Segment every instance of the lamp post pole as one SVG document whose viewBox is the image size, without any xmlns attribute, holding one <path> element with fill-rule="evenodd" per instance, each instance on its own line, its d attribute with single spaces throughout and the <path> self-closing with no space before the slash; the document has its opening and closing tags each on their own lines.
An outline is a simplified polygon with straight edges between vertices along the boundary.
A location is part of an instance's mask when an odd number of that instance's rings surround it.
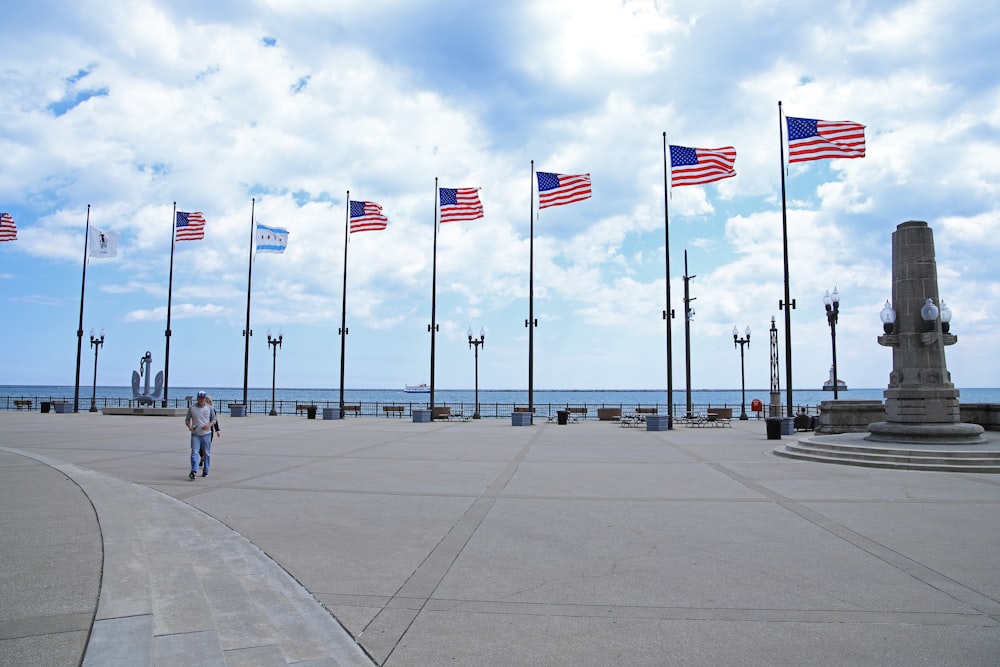
<svg viewBox="0 0 1000 667">
<path fill-rule="evenodd" d="M 274 417 L 278 414 L 275 407 L 276 366 L 276 357 L 277 349 L 282 346 L 283 335 L 280 331 L 277 338 L 272 338 L 271 331 L 268 329 L 267 336 L 267 341 L 273 352 L 272 377 L 272 406 L 269 415 Z"/>
<path fill-rule="evenodd" d="M 741 370 L 741 409 L 740 420 L 749 420 L 745 410 L 745 383 L 744 346 L 749 346 L 751 330 L 748 325 L 745 330 L 745 337 L 740 338 L 737 327 L 734 325 L 733 330 L 734 349 L 738 344 L 740 350 Z"/>
<path fill-rule="evenodd" d="M 831 294 L 828 290 L 823 297 L 828 323 L 830 327 L 832 347 L 833 391 L 834 400 L 838 400 L 839 379 L 837 368 L 836 339 L 836 325 L 838 320 L 840 296 L 836 286 Z"/>
<path fill-rule="evenodd" d="M 469 347 L 475 349 L 475 409 L 472 419 L 481 419 L 478 395 L 478 353 L 479 347 L 484 345 L 485 337 L 485 330 L 481 327 L 479 338 L 473 338 L 471 326 L 467 332 Z"/>
<path fill-rule="evenodd" d="M 688 275 L 687 250 L 684 250 L 684 266 L 685 272 L 683 277 L 684 285 L 685 337 L 685 365 L 686 387 L 686 412 L 685 416 L 688 420 L 693 418 L 693 413 L 691 379 L 691 355 L 690 324 L 695 314 L 695 312 L 691 306 L 691 302 L 697 298 L 689 296 L 689 282 L 697 276 Z"/>
<path fill-rule="evenodd" d="M 95 359 L 94 360 L 94 370 L 92 396 L 90 412 L 97 412 L 96 401 L 96 385 L 97 375 L 98 357 L 99 349 L 103 346 L 105 337 L 104 331 L 102 329 L 99 337 L 96 338 L 92 329 L 90 333 L 90 343 L 94 350 Z"/>
</svg>

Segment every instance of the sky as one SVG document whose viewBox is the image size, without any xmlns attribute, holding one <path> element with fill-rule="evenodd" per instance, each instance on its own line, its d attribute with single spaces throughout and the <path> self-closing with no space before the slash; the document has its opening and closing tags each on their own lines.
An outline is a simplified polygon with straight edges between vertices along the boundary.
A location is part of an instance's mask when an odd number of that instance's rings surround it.
<svg viewBox="0 0 1000 667">
<path fill-rule="evenodd" d="M 934 231 L 940 294 L 954 313 L 947 362 L 955 387 L 997 387 L 1000 295 L 1000 11 L 974 0 L 876 2 L 573 0 L 480 2 L 390 0 L 14 1 L 3 9 L 4 62 L 0 69 L 0 206 L 17 220 L 18 239 L 0 244 L 0 384 L 74 384 L 81 294 L 84 298 L 81 384 L 93 381 L 90 330 L 105 332 L 97 384 L 126 386 L 148 349 L 154 373 L 164 367 L 173 208 L 205 214 L 206 238 L 175 245 L 171 301 L 170 386 L 242 387 L 252 221 L 289 230 L 287 252 L 255 255 L 252 266 L 249 386 L 270 387 L 275 356 L 265 334 L 284 336 L 275 362 L 278 387 L 339 388 L 342 309 L 346 306 L 345 388 L 397 388 L 430 380 L 435 187 L 479 187 L 485 218 L 439 226 L 437 238 L 435 387 L 472 389 L 475 369 L 466 331 L 486 331 L 479 357 L 480 389 L 528 388 L 529 247 L 534 233 L 534 389 L 658 389 L 666 387 L 666 235 L 669 241 L 674 390 L 684 389 L 688 350 L 692 389 L 739 388 L 741 368 L 731 329 L 752 328 L 744 362 L 747 388 L 770 387 L 770 318 L 777 317 L 781 391 L 785 390 L 780 114 L 865 124 L 866 157 L 785 165 L 793 386 L 817 390 L 830 373 L 832 341 L 822 301 L 825 291 L 839 290 L 838 371 L 849 387 L 886 387 L 892 352 L 878 345 L 880 308 L 891 295 L 891 234 L 902 221 L 925 220 Z M 737 148 L 735 178 L 664 191 L 664 132 L 669 145 Z M 538 171 L 592 175 L 592 198 L 532 213 L 532 162 Z M 378 202 L 390 221 L 385 231 L 353 234 L 344 253 L 347 192 L 351 199 Z M 118 257 L 90 260 L 82 283 L 88 204 L 91 226 L 120 233 Z M 685 256 L 693 316 L 686 350 L 683 315 Z"/>
</svg>

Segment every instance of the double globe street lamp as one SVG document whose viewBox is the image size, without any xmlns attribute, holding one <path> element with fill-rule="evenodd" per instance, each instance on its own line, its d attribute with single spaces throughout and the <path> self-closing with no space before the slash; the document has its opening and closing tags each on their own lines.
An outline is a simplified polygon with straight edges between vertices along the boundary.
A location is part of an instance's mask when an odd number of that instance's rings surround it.
<svg viewBox="0 0 1000 667">
<path fill-rule="evenodd" d="M 744 359 L 744 346 L 749 346 L 751 330 L 749 326 L 745 327 L 744 337 L 740 339 L 738 330 L 735 325 L 732 331 L 734 343 L 734 348 L 738 345 L 740 350 L 741 368 L 741 409 L 740 420 L 748 420 L 748 416 L 745 411 L 745 382 Z"/>
<path fill-rule="evenodd" d="M 94 361 L 94 367 L 93 384 L 91 405 L 89 411 L 92 412 L 97 412 L 96 401 L 96 385 L 97 375 L 98 357 L 99 349 L 104 345 L 105 334 L 103 329 L 101 330 L 99 338 L 95 336 L 92 328 L 90 334 L 90 344 L 94 349 L 95 360 Z"/>
<path fill-rule="evenodd" d="M 831 330 L 832 352 L 832 373 L 833 393 L 834 401 L 838 399 L 839 376 L 837 370 L 836 337 L 836 325 L 838 321 L 839 311 L 840 296 L 836 286 L 831 294 L 830 290 L 825 293 L 823 300 L 826 312 L 827 319 Z"/>
<path fill-rule="evenodd" d="M 279 330 L 279 334 L 277 338 L 272 338 L 271 332 L 268 328 L 267 337 L 268 344 L 273 350 L 272 381 L 272 406 L 268 416 L 275 416 L 278 414 L 275 407 L 276 366 L 276 353 L 278 348 L 281 347 L 283 339 L 283 335 Z"/>
<path fill-rule="evenodd" d="M 481 419 L 478 396 L 478 353 L 479 347 L 484 345 L 485 337 L 485 329 L 481 327 L 479 338 L 473 338 L 473 333 L 470 326 L 467 331 L 468 341 L 470 349 L 475 349 L 475 410 L 472 419 Z"/>
</svg>

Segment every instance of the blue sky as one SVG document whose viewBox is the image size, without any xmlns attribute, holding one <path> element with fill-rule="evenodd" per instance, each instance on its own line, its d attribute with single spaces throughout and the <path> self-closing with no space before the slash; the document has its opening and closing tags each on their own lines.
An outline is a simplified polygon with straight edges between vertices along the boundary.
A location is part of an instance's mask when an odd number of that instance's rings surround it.
<svg viewBox="0 0 1000 667">
<path fill-rule="evenodd" d="M 794 385 L 817 389 L 828 376 L 831 343 L 821 297 L 836 286 L 843 297 L 837 341 L 840 376 L 856 388 L 886 386 L 892 353 L 876 344 L 879 310 L 891 293 L 891 232 L 905 220 L 925 220 L 934 228 L 941 295 L 952 309 L 959 342 L 946 353 L 956 387 L 997 386 L 1000 129 L 1000 13 L 984 2 L 665 2 L 618 0 L 481 3 L 323 0 L 234 2 L 89 2 L 73 6 L 42 0 L 5 9 L 4 105 L 0 105 L 0 206 L 18 221 L 18 241 L 0 244 L 0 312 L 7 331 L 0 353 L 0 384 L 73 384 L 86 211 L 91 204 L 91 225 L 122 234 L 118 258 L 90 261 L 87 272 L 84 331 L 105 329 L 98 382 L 125 386 L 146 349 L 162 369 L 173 202 L 208 219 L 205 240 L 177 244 L 174 268 L 170 386 L 242 386 L 251 198 L 257 222 L 290 230 L 286 253 L 259 255 L 253 269 L 250 386 L 269 386 L 272 372 L 266 329 L 285 334 L 276 370 L 280 387 L 339 387 L 345 197 L 380 202 L 390 221 L 387 231 L 353 235 L 348 251 L 346 387 L 393 388 L 429 380 L 434 187 L 480 187 L 485 219 L 442 226 L 438 240 L 436 386 L 471 389 L 474 365 L 465 330 L 487 331 L 480 357 L 480 387 L 526 389 L 531 170 L 592 174 L 592 199 L 542 211 L 535 218 L 535 388 L 665 388 L 663 142 L 696 147 L 736 146 L 738 176 L 718 183 L 674 189 L 669 200 L 672 309 L 683 313 L 683 252 L 687 250 L 694 310 L 691 347 L 693 388 L 739 387 L 740 368 L 731 328 L 753 329 L 746 360 L 747 387 L 767 388 L 770 381 L 768 327 L 775 314 L 784 347 L 778 100 L 787 115 L 864 123 L 867 157 L 796 164 L 787 169 Z M 683 319 L 674 326 L 674 389 L 684 386 Z M 83 384 L 92 375 L 92 355 L 84 338 Z"/>
</svg>

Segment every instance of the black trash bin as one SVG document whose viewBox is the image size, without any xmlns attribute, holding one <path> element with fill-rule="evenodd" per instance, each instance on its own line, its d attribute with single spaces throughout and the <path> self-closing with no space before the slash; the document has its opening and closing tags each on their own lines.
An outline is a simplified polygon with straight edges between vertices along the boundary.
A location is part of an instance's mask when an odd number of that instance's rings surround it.
<svg viewBox="0 0 1000 667">
<path fill-rule="evenodd" d="M 307 407 L 307 419 L 316 419 L 317 411 L 317 407 L 314 405 Z"/>
<path fill-rule="evenodd" d="M 782 418 L 776 417 L 770 417 L 765 419 L 766 424 L 767 440 L 781 440 L 781 434 Z"/>
<path fill-rule="evenodd" d="M 565 410 L 558 410 L 557 413 L 557 423 L 560 425 L 568 425 L 568 418 L 569 412 Z"/>
<path fill-rule="evenodd" d="M 51 409 L 51 402 L 41 402 L 41 412 L 44 413 L 49 413 Z"/>
</svg>

